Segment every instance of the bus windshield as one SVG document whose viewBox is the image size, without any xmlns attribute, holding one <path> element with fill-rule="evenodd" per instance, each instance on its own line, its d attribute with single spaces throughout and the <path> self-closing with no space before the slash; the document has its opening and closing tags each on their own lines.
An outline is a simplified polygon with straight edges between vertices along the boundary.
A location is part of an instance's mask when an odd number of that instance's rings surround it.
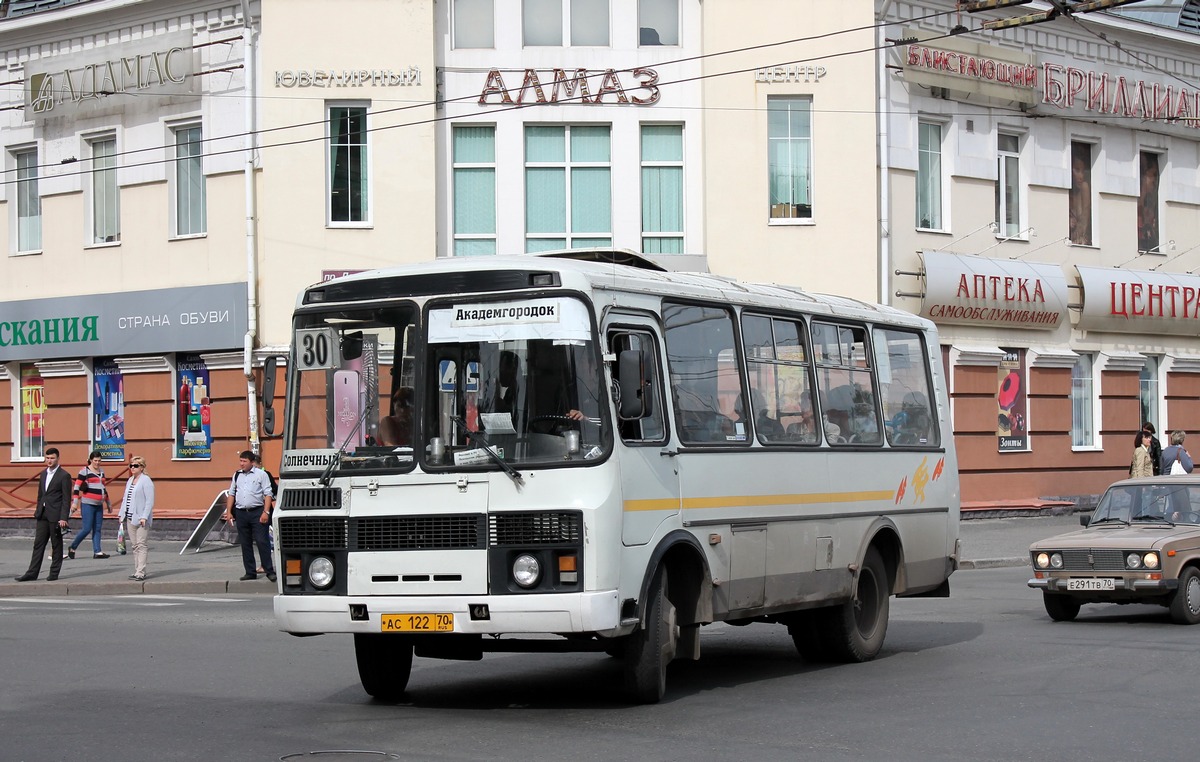
<svg viewBox="0 0 1200 762">
<path fill-rule="evenodd" d="M 344 309 L 298 316 L 295 328 L 293 367 L 296 371 L 289 403 L 292 407 L 286 434 L 287 448 L 300 456 L 295 461 L 295 470 L 319 470 L 329 463 L 329 450 L 338 453 L 341 468 L 355 471 L 413 465 L 413 420 L 412 358 L 408 355 L 419 315 L 416 305 L 406 304 Z"/>
<path fill-rule="evenodd" d="M 612 439 L 598 349 L 587 309 L 580 300 L 561 297 L 453 305 L 430 309 L 425 375 L 424 426 L 431 438 L 428 450 L 429 466 L 496 468 L 496 457 L 511 465 L 547 465 L 596 460 L 609 452 Z"/>
</svg>

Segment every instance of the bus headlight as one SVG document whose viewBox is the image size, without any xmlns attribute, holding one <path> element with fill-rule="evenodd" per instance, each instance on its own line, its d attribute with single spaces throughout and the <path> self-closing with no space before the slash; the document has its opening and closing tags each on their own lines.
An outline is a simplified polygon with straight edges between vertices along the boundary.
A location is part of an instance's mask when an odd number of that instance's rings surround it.
<svg viewBox="0 0 1200 762">
<path fill-rule="evenodd" d="M 532 588 L 539 582 L 541 574 L 540 564 L 536 557 L 529 554 L 522 554 L 515 559 L 512 568 L 513 577 L 517 584 L 523 588 Z"/>
<path fill-rule="evenodd" d="M 311 561 L 308 568 L 308 577 L 311 584 L 318 589 L 324 589 L 329 587 L 333 583 L 334 577 L 334 564 L 328 557 L 320 556 Z"/>
</svg>

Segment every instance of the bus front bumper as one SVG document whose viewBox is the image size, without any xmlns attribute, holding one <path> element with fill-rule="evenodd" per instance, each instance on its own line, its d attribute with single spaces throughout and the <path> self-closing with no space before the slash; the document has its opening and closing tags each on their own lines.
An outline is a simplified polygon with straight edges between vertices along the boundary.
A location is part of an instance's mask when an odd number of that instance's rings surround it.
<svg viewBox="0 0 1200 762">
<path fill-rule="evenodd" d="M 621 635 L 617 590 L 582 593 L 531 595 L 398 597 L 305 595 L 277 595 L 274 599 L 275 618 L 282 631 L 295 634 L 352 633 L 378 633 L 386 631 L 383 622 L 386 615 L 419 614 L 453 614 L 453 632 L 464 634 L 515 634 L 596 633 L 602 635 Z"/>
</svg>

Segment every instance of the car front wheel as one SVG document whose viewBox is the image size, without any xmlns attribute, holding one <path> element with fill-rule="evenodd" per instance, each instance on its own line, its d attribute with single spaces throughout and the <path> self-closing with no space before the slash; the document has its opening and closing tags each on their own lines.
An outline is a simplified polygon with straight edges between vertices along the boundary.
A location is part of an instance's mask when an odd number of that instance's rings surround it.
<svg viewBox="0 0 1200 762">
<path fill-rule="evenodd" d="M 1182 571 L 1179 580 L 1179 586 L 1170 604 L 1170 611 L 1172 618 L 1176 623 L 1185 624 L 1195 624 L 1200 623 L 1200 571 L 1195 567 L 1189 566 Z"/>
<path fill-rule="evenodd" d="M 1070 596 L 1048 593 L 1044 593 L 1043 597 L 1045 609 L 1053 621 L 1073 621 L 1079 612 L 1081 604 Z"/>
</svg>

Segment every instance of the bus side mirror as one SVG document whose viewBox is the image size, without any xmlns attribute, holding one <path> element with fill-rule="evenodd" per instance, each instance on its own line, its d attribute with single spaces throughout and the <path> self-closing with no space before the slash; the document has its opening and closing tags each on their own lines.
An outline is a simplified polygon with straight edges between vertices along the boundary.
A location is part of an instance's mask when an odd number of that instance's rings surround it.
<svg viewBox="0 0 1200 762">
<path fill-rule="evenodd" d="M 341 355 L 343 362 L 360 358 L 363 350 L 363 331 L 355 331 L 344 334 L 341 339 Z"/>
<path fill-rule="evenodd" d="M 277 376 L 278 357 L 273 355 L 265 358 L 263 384 L 261 395 L 263 409 L 263 431 L 268 436 L 273 436 L 275 432 L 275 413 L 273 406 Z"/>
<path fill-rule="evenodd" d="M 639 350 L 622 350 L 618 356 L 618 374 L 620 401 L 618 414 L 621 420 L 634 420 L 646 417 L 650 408 L 650 385 L 646 375 L 646 370 L 643 356 Z"/>
</svg>

